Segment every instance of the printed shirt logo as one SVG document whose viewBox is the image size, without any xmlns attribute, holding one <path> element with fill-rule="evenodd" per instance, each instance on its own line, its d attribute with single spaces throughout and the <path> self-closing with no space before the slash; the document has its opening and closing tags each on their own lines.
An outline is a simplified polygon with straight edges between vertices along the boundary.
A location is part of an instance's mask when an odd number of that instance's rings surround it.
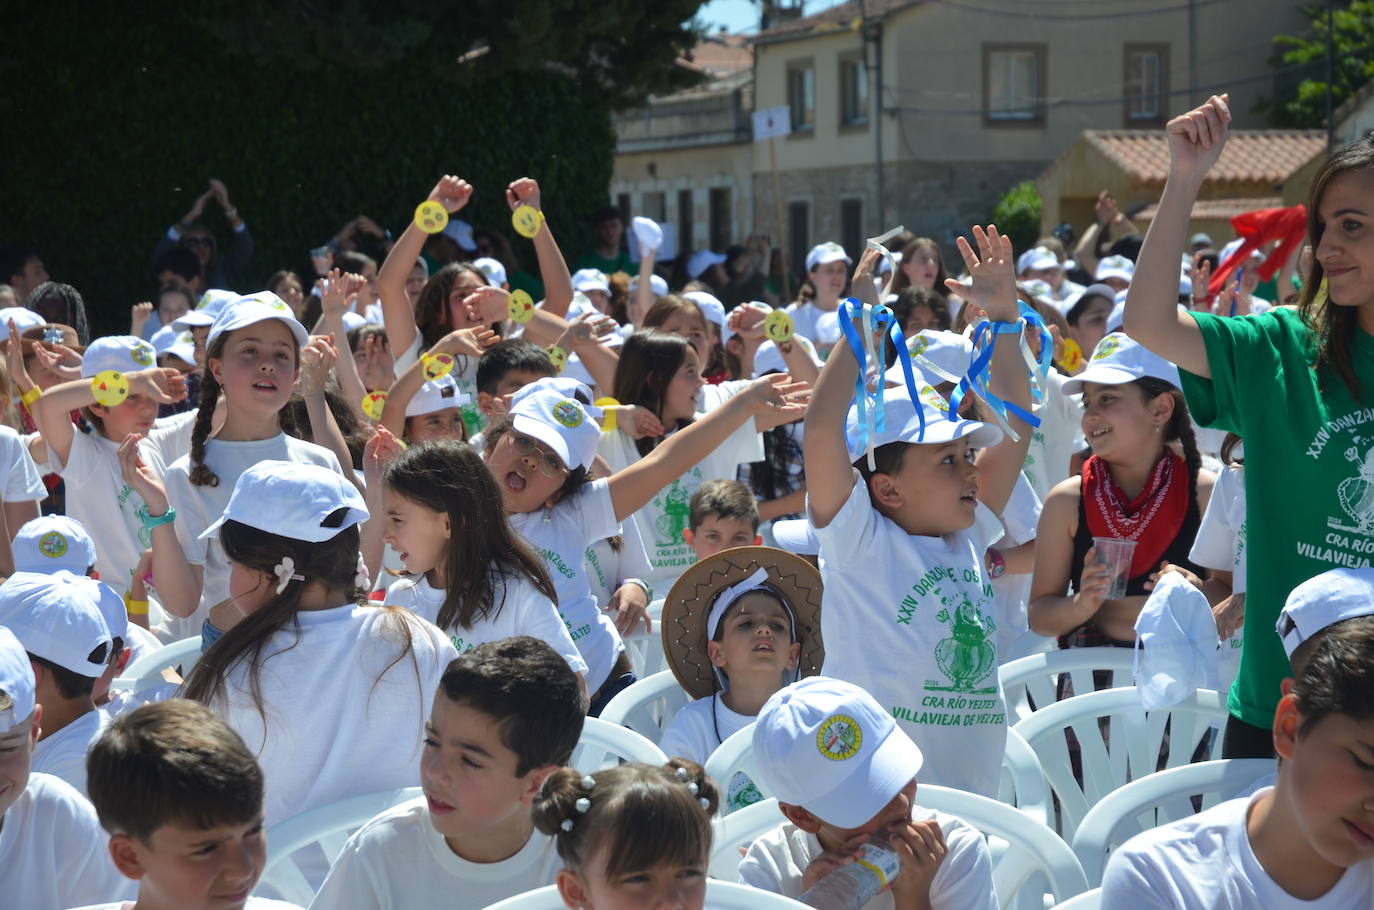
<svg viewBox="0 0 1374 910">
<path fill-rule="evenodd" d="M 580 408 L 571 400 L 563 400 L 554 405 L 552 409 L 552 415 L 557 422 L 567 428 L 575 428 L 583 422 L 583 414 Z"/>
<path fill-rule="evenodd" d="M 38 542 L 39 551 L 46 557 L 57 559 L 64 555 L 68 549 L 68 542 L 60 532 L 52 531 L 43 535 Z"/>
<path fill-rule="evenodd" d="M 1109 335 L 1102 340 L 1098 345 L 1091 358 L 1094 362 L 1105 359 L 1117 351 L 1120 344 L 1119 339 Z"/>
<path fill-rule="evenodd" d="M 1328 524 L 1332 529 L 1367 535 L 1374 531 L 1374 446 L 1362 455 L 1357 446 L 1352 445 L 1344 451 L 1345 459 L 1358 467 L 1357 475 L 1345 478 L 1337 487 L 1337 496 L 1342 509 L 1350 519 L 1349 524 L 1334 518 L 1329 519 Z"/>
<path fill-rule="evenodd" d="M 654 505 L 663 511 L 655 520 L 655 529 L 658 535 L 656 543 L 658 547 L 675 546 L 683 541 L 683 531 L 690 525 L 690 491 L 678 480 L 674 480 L 667 489 L 666 493 L 655 500 Z"/>
<path fill-rule="evenodd" d="M 137 364 L 144 366 L 148 366 L 152 364 L 154 359 L 152 349 L 145 344 L 139 343 L 133 347 L 130 353 L 131 359 Z"/>
<path fill-rule="evenodd" d="M 948 402 L 938 391 L 931 387 L 925 386 L 921 393 L 921 397 L 927 404 L 936 409 L 943 412 L 948 412 L 949 408 Z"/>
<path fill-rule="evenodd" d="M 863 736 L 860 726 L 850 716 L 837 714 L 830 717 L 822 725 L 817 735 L 817 747 L 822 755 L 830 760 L 842 761 L 853 757 L 859 750 L 862 744 Z"/>
</svg>

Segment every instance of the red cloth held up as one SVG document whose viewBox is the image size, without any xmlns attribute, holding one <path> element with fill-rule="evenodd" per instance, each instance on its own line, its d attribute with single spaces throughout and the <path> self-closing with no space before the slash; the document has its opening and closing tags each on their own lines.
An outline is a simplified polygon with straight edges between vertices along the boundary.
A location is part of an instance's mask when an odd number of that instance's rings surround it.
<svg viewBox="0 0 1374 910">
<path fill-rule="evenodd" d="M 1214 297 L 1223 287 L 1236 268 L 1244 264 L 1252 252 L 1262 245 L 1278 241 L 1278 246 L 1268 254 L 1258 271 L 1262 280 L 1270 281 L 1302 240 L 1306 230 L 1307 214 L 1304 204 L 1293 207 L 1258 210 L 1240 214 L 1232 219 L 1232 226 L 1244 241 L 1216 270 L 1211 276 L 1208 289 L 1209 298 Z"/>
</svg>

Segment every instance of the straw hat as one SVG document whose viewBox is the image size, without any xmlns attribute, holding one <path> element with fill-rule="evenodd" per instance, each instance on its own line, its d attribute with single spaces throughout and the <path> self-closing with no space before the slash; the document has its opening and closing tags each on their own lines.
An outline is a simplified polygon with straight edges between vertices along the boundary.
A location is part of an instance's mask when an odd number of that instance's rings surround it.
<svg viewBox="0 0 1374 910">
<path fill-rule="evenodd" d="M 22 355 L 27 357 L 35 346 L 41 346 L 50 351 L 55 351 L 55 344 L 62 344 L 79 353 L 84 353 L 85 347 L 80 344 L 76 330 L 69 326 L 50 323 L 25 329 L 21 334 Z"/>
<path fill-rule="evenodd" d="M 670 669 L 681 686 L 695 699 L 711 696 L 721 687 L 706 651 L 710 635 L 706 622 L 717 597 L 727 588 L 744 581 L 762 567 L 768 572 L 765 587 L 780 596 L 793 612 L 797 639 L 802 645 L 797 676 L 802 677 L 819 674 L 824 656 L 820 619 L 822 584 L 818 570 L 799 556 L 771 547 L 751 546 L 727 549 L 692 566 L 674 584 L 665 601 L 661 621 L 664 652 Z"/>
</svg>

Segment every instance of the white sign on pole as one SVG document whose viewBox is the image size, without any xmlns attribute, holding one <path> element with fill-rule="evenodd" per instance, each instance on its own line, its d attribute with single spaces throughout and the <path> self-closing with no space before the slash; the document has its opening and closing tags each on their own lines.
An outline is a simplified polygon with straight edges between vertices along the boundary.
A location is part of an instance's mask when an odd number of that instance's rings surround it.
<svg viewBox="0 0 1374 910">
<path fill-rule="evenodd" d="M 753 113 L 753 136 L 755 141 L 759 141 L 790 134 L 790 108 L 785 105 L 766 109 L 758 110 Z"/>
</svg>

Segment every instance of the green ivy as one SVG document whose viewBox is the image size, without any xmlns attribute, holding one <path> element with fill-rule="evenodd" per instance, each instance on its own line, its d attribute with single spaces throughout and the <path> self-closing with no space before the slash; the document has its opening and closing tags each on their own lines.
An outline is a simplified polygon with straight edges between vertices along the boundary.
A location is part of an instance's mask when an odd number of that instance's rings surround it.
<svg viewBox="0 0 1374 910">
<path fill-rule="evenodd" d="M 1030 248 L 1039 236 L 1041 208 L 1041 199 L 1035 181 L 1024 181 L 1011 189 L 1000 199 L 993 213 L 993 221 L 1002 233 L 1010 237 L 1014 248 L 1018 253 Z"/>
</svg>

